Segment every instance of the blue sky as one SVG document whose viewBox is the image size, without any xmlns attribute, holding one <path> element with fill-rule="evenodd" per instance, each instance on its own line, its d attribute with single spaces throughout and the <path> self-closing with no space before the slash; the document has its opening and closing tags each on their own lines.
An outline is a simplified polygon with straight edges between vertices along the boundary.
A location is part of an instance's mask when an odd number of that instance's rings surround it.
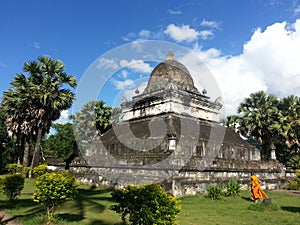
<svg viewBox="0 0 300 225">
<path fill-rule="evenodd" d="M 101 95 L 111 106 L 121 91 L 124 95 L 124 89 L 128 88 L 127 98 L 137 86 L 144 87 L 151 70 L 155 66 L 155 62 L 143 61 L 143 57 L 114 60 L 106 57 L 108 52 L 125 44 L 145 40 L 155 40 L 173 43 L 188 49 L 196 55 L 205 63 L 208 69 L 215 78 L 220 88 L 226 110 L 226 115 L 234 113 L 239 102 L 253 92 L 260 90 L 264 90 L 281 97 L 293 94 L 300 96 L 300 65 L 298 61 L 300 48 L 300 0 L 294 0 L 194 0 L 190 1 L 144 0 L 114 0 L 110 1 L 94 0 L 87 1 L 71 0 L 34 1 L 0 0 L 0 93 L 8 89 L 11 81 L 17 72 L 21 74 L 24 62 L 34 60 L 41 55 L 48 55 L 64 62 L 66 72 L 77 77 L 79 81 L 97 60 L 103 63 L 116 63 L 116 72 L 112 78 L 105 83 L 105 95 Z M 178 59 L 189 65 L 189 58 L 183 56 Z"/>
</svg>

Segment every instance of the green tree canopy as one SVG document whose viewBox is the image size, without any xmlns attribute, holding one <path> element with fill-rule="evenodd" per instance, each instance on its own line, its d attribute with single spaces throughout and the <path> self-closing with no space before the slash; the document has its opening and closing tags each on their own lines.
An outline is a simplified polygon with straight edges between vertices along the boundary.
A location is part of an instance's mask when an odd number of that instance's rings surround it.
<svg viewBox="0 0 300 225">
<path fill-rule="evenodd" d="M 250 97 L 244 99 L 238 108 L 238 113 L 241 113 L 242 117 L 239 121 L 240 123 L 239 132 L 244 136 L 261 144 L 262 149 L 263 157 L 268 158 L 270 154 L 269 148 L 272 142 L 274 135 L 272 128 L 272 126 L 277 117 L 278 111 L 278 102 L 277 98 L 273 95 L 268 94 L 264 91 L 260 91 L 255 93 L 250 94 Z"/>
<path fill-rule="evenodd" d="M 106 132 L 111 126 L 112 122 L 112 107 L 105 105 L 105 101 L 101 100 L 102 101 L 94 100 L 87 103 L 83 106 L 81 111 L 76 113 L 72 116 L 74 128 L 75 128 L 76 139 L 81 141 L 88 142 L 92 141 L 98 138 L 102 134 Z"/>
<path fill-rule="evenodd" d="M 3 103 L 4 106 L 8 115 L 8 121 L 12 119 L 14 126 L 10 124 L 11 128 L 16 127 L 11 131 L 35 137 L 35 147 L 32 159 L 31 170 L 38 164 L 41 150 L 40 147 L 42 136 L 49 131 L 53 121 L 59 118 L 61 111 L 68 109 L 71 105 L 76 95 L 68 88 L 75 88 L 77 81 L 75 77 L 64 72 L 64 64 L 60 60 L 56 60 L 46 56 L 40 56 L 37 61 L 26 62 L 24 66 L 23 71 L 28 73 L 28 77 L 22 74 L 17 74 L 11 85 L 10 89 L 6 92 L 4 92 Z"/>
<path fill-rule="evenodd" d="M 227 127 L 231 128 L 248 139 L 249 141 L 262 149 L 263 158 L 269 158 L 270 154 L 270 148 L 271 144 L 275 144 L 277 159 L 284 163 L 291 161 L 293 161 L 292 157 L 299 157 L 300 153 L 299 149 L 300 145 L 300 98 L 292 95 L 280 99 L 263 91 L 258 91 L 260 92 L 253 93 L 241 103 L 238 109 L 239 115 L 228 116 L 225 122 Z"/>
<path fill-rule="evenodd" d="M 75 138 L 73 130 L 73 126 L 70 122 L 65 124 L 54 124 L 51 126 L 55 129 L 55 133 L 52 134 L 43 140 L 43 148 L 45 155 L 52 156 L 54 156 L 64 161 L 69 158 L 72 154 L 74 154 L 76 150 L 75 143 Z"/>
</svg>

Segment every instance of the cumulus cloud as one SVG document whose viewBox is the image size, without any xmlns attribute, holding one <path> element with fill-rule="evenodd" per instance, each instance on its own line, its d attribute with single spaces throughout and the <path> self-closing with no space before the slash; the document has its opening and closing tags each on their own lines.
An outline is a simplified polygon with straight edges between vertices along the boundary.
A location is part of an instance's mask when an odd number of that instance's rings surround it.
<svg viewBox="0 0 300 225">
<path fill-rule="evenodd" d="M 144 29 L 139 32 L 139 36 L 146 39 L 150 37 L 151 37 L 152 32 L 148 30 Z"/>
<path fill-rule="evenodd" d="M 114 79 L 111 80 L 111 81 L 115 86 L 117 90 L 124 90 L 124 89 L 133 87 L 135 85 L 133 80 L 129 79 L 125 80 L 126 81 L 121 81 Z"/>
<path fill-rule="evenodd" d="M 67 124 L 65 123 L 69 122 L 69 114 L 68 110 L 65 110 L 61 111 L 60 117 L 59 119 L 55 121 L 55 123 L 62 124 Z"/>
<path fill-rule="evenodd" d="M 201 39 L 205 40 L 208 39 L 208 38 L 213 36 L 214 34 L 212 30 L 203 30 L 199 32 L 198 33 Z"/>
<path fill-rule="evenodd" d="M 119 66 L 115 60 L 114 59 L 110 59 L 103 57 L 102 59 L 101 57 L 97 66 L 98 70 L 99 68 L 112 69 L 118 69 L 119 67 Z"/>
<path fill-rule="evenodd" d="M 300 64 L 298 59 L 300 50 L 300 19 L 293 24 L 288 24 L 285 22 L 272 24 L 264 30 L 260 29 L 256 29 L 248 42 L 244 44 L 242 54 L 235 56 L 223 56 L 220 51 L 216 49 L 211 49 L 204 51 L 197 46 L 193 49 L 193 53 L 197 55 L 202 63 L 206 66 L 209 71 L 215 78 L 220 88 L 225 105 L 225 115 L 237 114 L 237 108 L 241 101 L 252 93 L 257 91 L 262 90 L 280 97 L 284 97 L 290 95 L 295 95 L 300 96 Z M 194 78 L 203 76 L 202 72 L 194 66 Z M 208 95 L 212 95 L 215 99 L 214 89 Z M 185 59 L 188 63 L 187 55 Z"/>
<path fill-rule="evenodd" d="M 170 36 L 173 39 L 178 42 L 184 42 L 182 41 L 191 42 L 197 40 L 198 36 L 199 36 L 199 32 L 194 29 L 190 28 L 190 26 L 188 25 L 177 26 L 173 24 L 169 24 L 164 32 L 165 34 Z"/>
<path fill-rule="evenodd" d="M 137 60 L 133 59 L 129 61 L 124 59 L 120 61 L 120 66 L 123 67 L 127 67 L 136 71 L 136 72 L 147 73 L 151 72 L 153 68 L 147 63 L 146 63 L 142 60 Z"/>
</svg>

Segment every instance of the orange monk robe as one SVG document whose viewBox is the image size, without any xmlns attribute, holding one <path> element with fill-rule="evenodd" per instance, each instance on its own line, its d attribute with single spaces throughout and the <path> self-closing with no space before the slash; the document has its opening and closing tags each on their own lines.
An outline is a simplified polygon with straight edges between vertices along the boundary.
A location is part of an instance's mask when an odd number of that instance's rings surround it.
<svg viewBox="0 0 300 225">
<path fill-rule="evenodd" d="M 260 186 L 260 183 L 258 178 L 254 175 L 252 175 L 251 178 L 250 182 L 251 188 L 251 192 L 252 196 L 250 197 L 254 200 L 259 199 L 266 199 L 268 198 L 266 194 L 264 192 Z"/>
</svg>

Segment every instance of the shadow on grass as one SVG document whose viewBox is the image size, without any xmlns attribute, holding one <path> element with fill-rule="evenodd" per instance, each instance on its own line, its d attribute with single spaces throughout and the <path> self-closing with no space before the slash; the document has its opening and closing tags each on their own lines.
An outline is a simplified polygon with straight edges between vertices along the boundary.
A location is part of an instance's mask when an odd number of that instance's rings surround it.
<svg viewBox="0 0 300 225">
<path fill-rule="evenodd" d="M 77 222 L 82 220 L 86 218 L 81 215 L 68 213 L 64 213 L 62 214 L 58 214 L 54 215 L 55 219 L 60 220 L 66 221 L 69 222 Z"/>
<path fill-rule="evenodd" d="M 241 198 L 246 201 L 252 202 L 251 197 L 246 197 L 242 196 Z"/>
<path fill-rule="evenodd" d="M 0 221 L 3 222 L 5 224 L 16 219 L 20 218 L 24 218 L 29 219 L 35 216 L 39 215 L 44 214 L 44 209 L 40 206 L 38 205 L 30 199 L 19 199 L 21 200 L 16 200 L 8 202 L 6 201 L 0 201 L 1 203 L 1 208 L 4 210 L 8 210 L 8 209 L 12 210 L 18 208 L 22 208 L 25 210 L 17 214 L 11 215 L 11 217 L 4 221 Z"/>
<path fill-rule="evenodd" d="M 105 193 L 110 192 L 109 190 L 88 189 L 80 189 L 81 188 L 78 189 L 79 193 L 77 197 L 74 201 L 76 204 L 78 209 L 82 216 L 83 216 L 84 212 L 84 206 L 87 205 L 88 205 L 93 208 L 97 209 L 99 213 L 103 212 L 105 210 L 105 206 L 99 203 L 98 201 L 111 201 L 111 197 L 101 196 L 102 195 Z"/>
<path fill-rule="evenodd" d="M 123 223 L 108 223 L 102 220 L 94 220 L 88 225 L 126 225 Z"/>
<path fill-rule="evenodd" d="M 54 214 L 58 221 L 73 222 L 79 222 L 85 219 L 87 210 L 95 212 L 95 214 L 103 213 L 107 206 L 107 203 L 101 204 L 104 202 L 113 202 L 110 194 L 111 190 L 107 189 L 90 188 L 88 189 L 82 188 L 78 188 L 78 196 L 72 201 L 66 202 L 66 205 L 61 205 L 64 211 L 60 213 L 58 212 Z M 0 208 L 4 210 L 16 210 L 13 216 L 13 218 L 9 218 L 6 222 L 12 221 L 13 219 L 20 218 L 25 218 L 26 220 L 32 218 L 33 216 L 44 215 L 46 214 L 45 208 L 40 205 L 32 200 L 31 197 L 33 195 L 26 194 L 26 197 L 21 199 L 17 199 L 11 202 L 0 200 Z M 101 220 L 94 220 L 90 225 L 114 225 Z"/>
<path fill-rule="evenodd" d="M 281 208 L 282 210 L 294 213 L 300 213 L 300 207 L 285 206 L 282 206 Z"/>
<path fill-rule="evenodd" d="M 13 201 L 0 201 L 0 207 L 4 210 L 12 210 L 17 208 L 20 209 L 20 208 L 27 209 L 21 213 L 23 214 L 18 215 L 15 215 L 14 218 L 21 217 L 25 217 L 35 215 L 45 211 L 44 210 L 43 207 L 32 201 L 32 199 L 17 199 Z"/>
</svg>

